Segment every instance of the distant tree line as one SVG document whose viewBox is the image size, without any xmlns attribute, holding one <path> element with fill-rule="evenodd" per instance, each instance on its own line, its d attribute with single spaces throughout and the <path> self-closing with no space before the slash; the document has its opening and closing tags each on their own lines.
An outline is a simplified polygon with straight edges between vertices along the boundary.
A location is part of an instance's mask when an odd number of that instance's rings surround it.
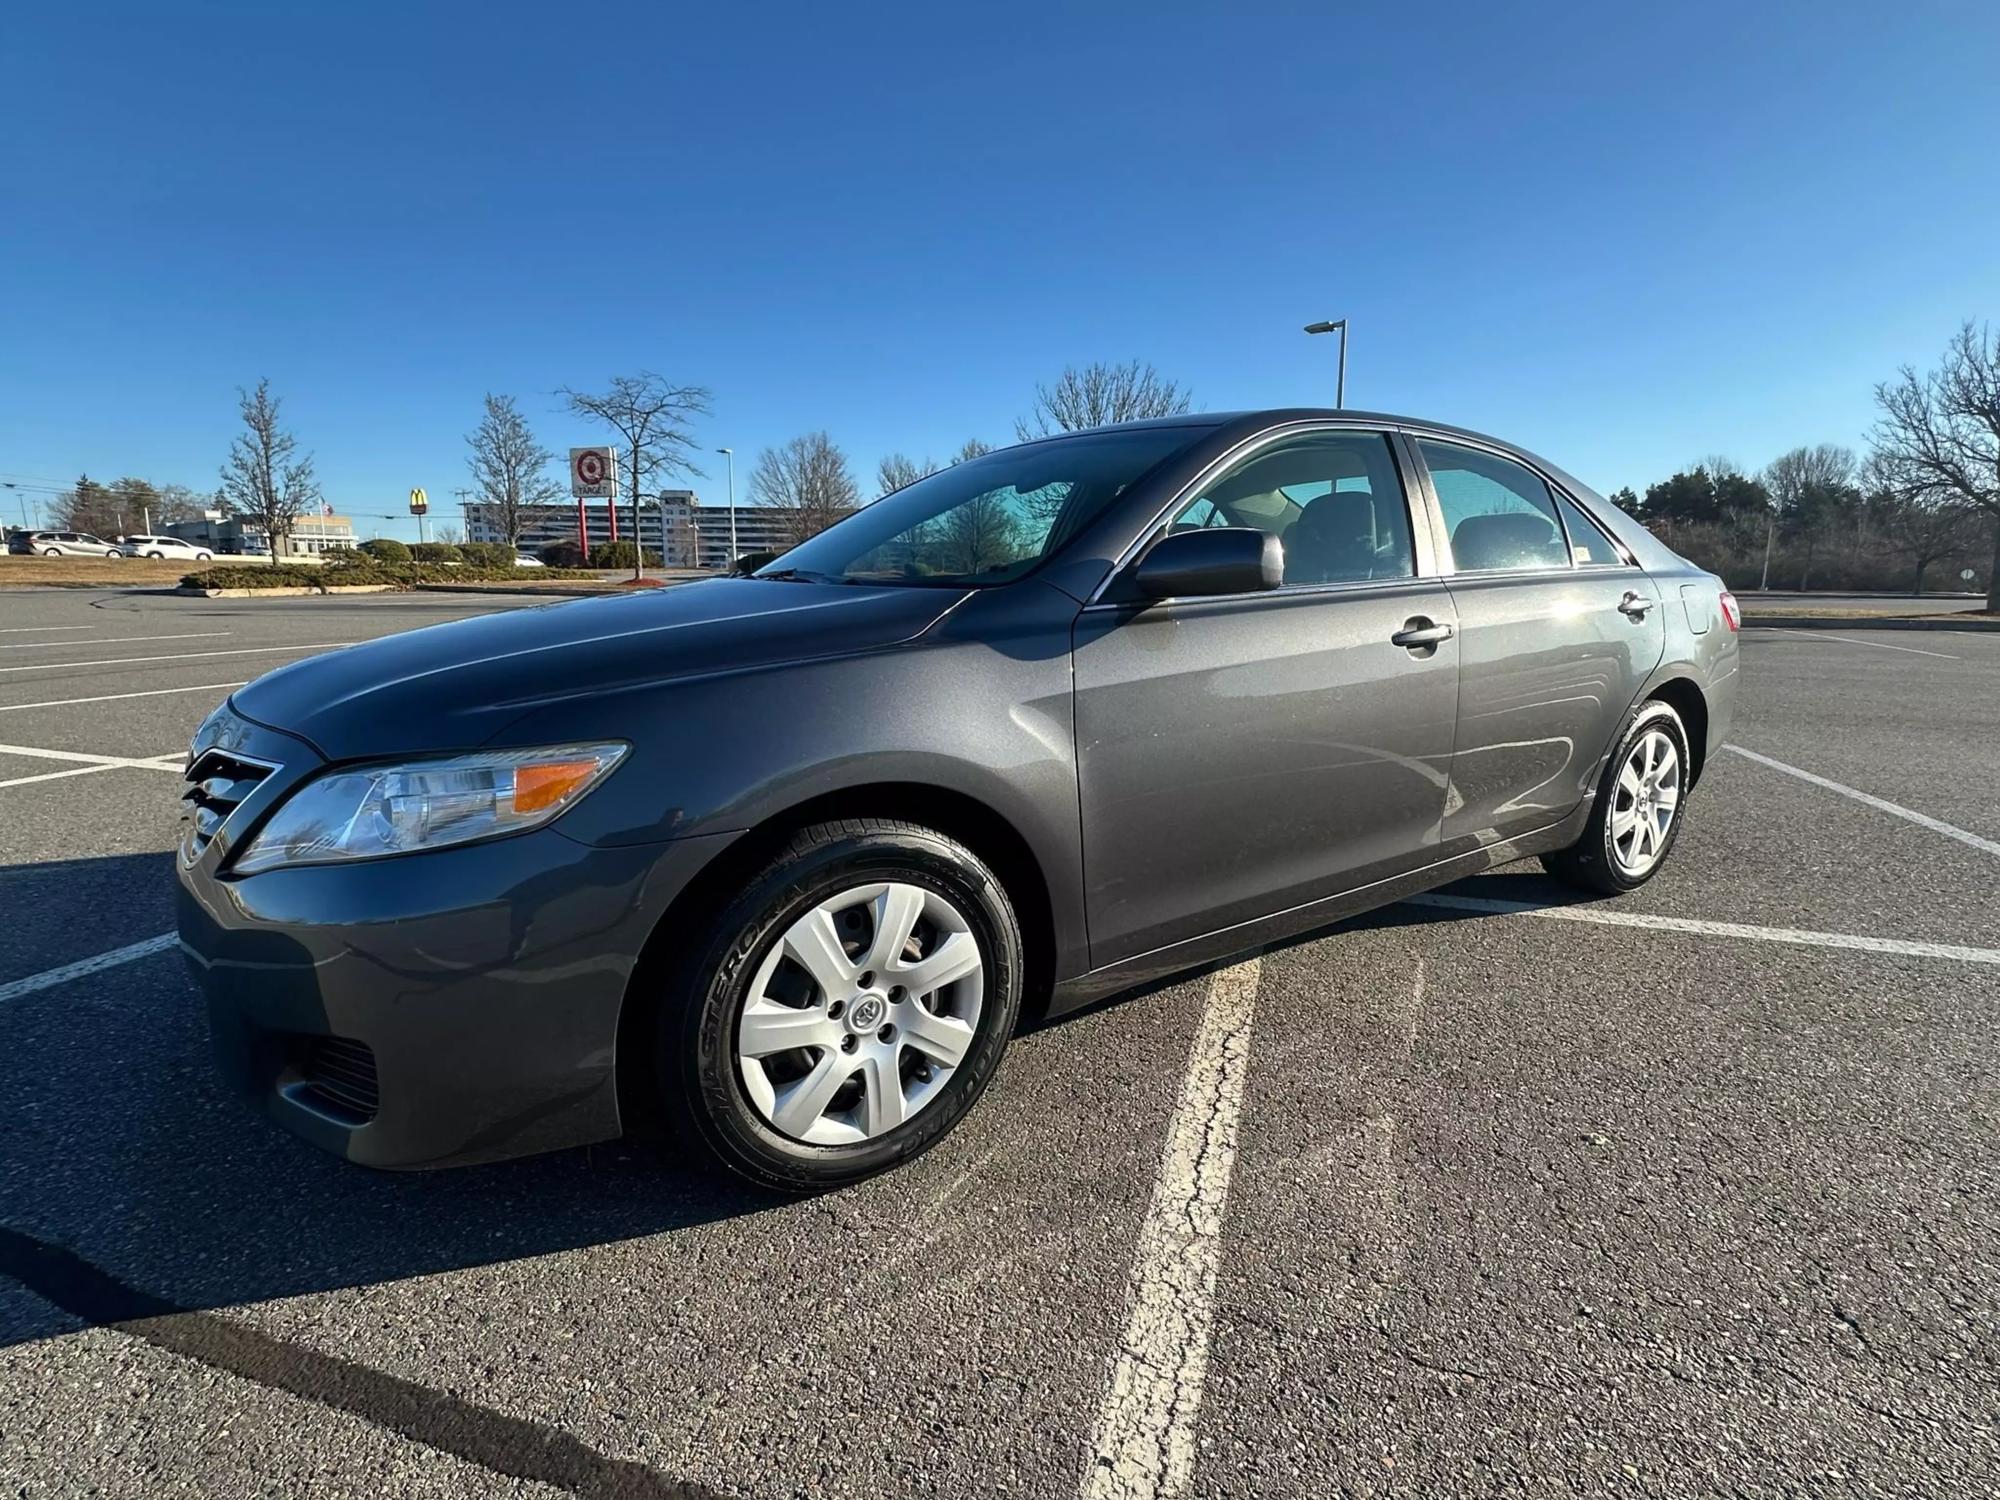
<svg viewBox="0 0 2000 1500">
<path fill-rule="evenodd" d="M 1963 587 L 1960 572 L 1970 569 L 1988 591 L 1987 609 L 2000 609 L 2000 336 L 1968 323 L 1954 336 L 1938 369 L 1922 375 L 1908 366 L 1874 392 L 1880 414 L 1865 455 L 1835 444 L 1794 447 L 1753 475 L 1724 457 L 1705 458 L 1638 493 L 1627 486 L 1610 497 L 1676 550 L 1721 575 L 1735 588 L 1910 590 L 1941 585 Z"/>
</svg>

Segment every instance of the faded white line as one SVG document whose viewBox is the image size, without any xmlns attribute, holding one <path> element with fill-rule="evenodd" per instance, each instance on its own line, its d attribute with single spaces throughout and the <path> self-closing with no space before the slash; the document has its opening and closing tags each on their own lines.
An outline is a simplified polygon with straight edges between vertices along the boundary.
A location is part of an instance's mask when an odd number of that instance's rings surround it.
<svg viewBox="0 0 2000 1500">
<path fill-rule="evenodd" d="M 1785 627 L 1765 627 L 1783 632 L 1822 640 L 1839 642 L 1946 659 L 1959 660 L 1958 655 L 1828 634 L 1824 631 Z"/>
<path fill-rule="evenodd" d="M 97 639 L 87 642 L 61 642 L 7 643 L 0 646 L 0 650 L 12 649 L 19 650 L 52 649 L 75 647 L 96 647 L 104 645 L 176 640 L 216 638 L 231 635 L 229 631 L 180 633 L 140 637 Z"/>
<path fill-rule="evenodd" d="M 1985 837 L 1830 779 L 1802 769 L 1732 743 L 1723 747 L 1738 755 L 1806 782 L 1848 797 L 1863 804 L 1906 820 L 1946 836 L 1991 855 L 2000 856 L 2000 842 Z"/>
<path fill-rule="evenodd" d="M 1215 973 L 1169 1132 L 1159 1175 L 1139 1236 L 1127 1288 L 1125 1333 L 1094 1430 L 1080 1493 L 1089 1500 L 1167 1500 L 1186 1491 L 1192 1475 L 1198 1417 L 1207 1365 L 1222 1223 L 1235 1153 L 1261 960 L 1252 959 Z"/>
<path fill-rule="evenodd" d="M 168 752 L 146 757 L 112 756 L 47 748 L 0 744 L 0 754 L 65 761 L 108 767 L 134 767 L 155 768 L 157 764 L 171 756 L 180 756 L 182 752 Z"/>
<path fill-rule="evenodd" d="M 0 1004 L 168 950 L 177 944 L 177 934 L 169 932 L 37 974 L 0 985 Z"/>
<path fill-rule="evenodd" d="M 34 632 L 47 633 L 84 631 L 98 628 L 95 624 L 90 625 L 54 626 L 12 627 L 0 628 L 0 633 L 23 633 Z"/>
<path fill-rule="evenodd" d="M 0 673 L 12 673 L 36 670 L 74 670 L 85 667 L 132 664 L 150 664 L 158 662 L 257 654 L 316 651 L 351 646 L 361 641 L 336 642 L 273 646 L 257 648 L 236 648 L 220 651 L 163 654 L 153 656 L 0 667 Z"/>
<path fill-rule="evenodd" d="M 183 693 L 193 691 L 212 691 L 246 685 L 241 681 L 223 683 L 194 685 L 56 700 L 49 700 L 19 704 L 0 705 L 0 712 L 6 712 L 87 704 Z"/>
<path fill-rule="evenodd" d="M 0 789 L 8 788 L 103 772 L 119 767 L 93 764 L 73 767 L 65 770 L 15 778 L 0 781 Z"/>
<path fill-rule="evenodd" d="M 1439 894 L 1428 894 L 1406 898 L 1403 904 L 1497 915 L 1526 915 L 1582 923 L 1758 941 L 2000 965 L 2000 949 L 1994 949 L 1631 913 L 1607 911 L 1585 906 L 1543 906 L 1529 903 Z"/>
</svg>

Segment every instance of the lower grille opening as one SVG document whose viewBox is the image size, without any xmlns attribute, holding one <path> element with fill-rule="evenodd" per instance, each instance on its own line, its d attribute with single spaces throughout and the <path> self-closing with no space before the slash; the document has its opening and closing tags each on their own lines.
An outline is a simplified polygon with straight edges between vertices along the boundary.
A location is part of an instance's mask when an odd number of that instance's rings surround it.
<svg viewBox="0 0 2000 1500">
<path fill-rule="evenodd" d="M 380 1106 L 375 1057 L 364 1042 L 345 1037 L 322 1036 L 312 1039 L 301 1074 L 302 1092 L 313 1103 L 336 1115 L 351 1118 L 354 1123 L 366 1123 L 374 1118 Z"/>
</svg>

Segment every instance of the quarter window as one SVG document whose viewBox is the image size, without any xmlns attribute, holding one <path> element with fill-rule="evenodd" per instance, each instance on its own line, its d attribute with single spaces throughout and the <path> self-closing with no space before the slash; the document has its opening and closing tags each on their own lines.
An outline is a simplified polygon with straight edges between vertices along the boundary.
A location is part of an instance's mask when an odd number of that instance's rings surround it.
<svg viewBox="0 0 2000 1500">
<path fill-rule="evenodd" d="M 1624 565 L 1625 558 L 1601 527 L 1586 512 L 1559 492 L 1555 499 L 1569 536 L 1573 561 L 1580 566 Z"/>
<path fill-rule="evenodd" d="M 1372 433 L 1316 433 L 1275 443 L 1228 470 L 1173 516 L 1172 531 L 1221 526 L 1254 528 L 1278 537 L 1285 547 L 1285 585 L 1302 586 L 1410 577 L 1414 572 L 1411 528 L 1403 487 L 1385 435 Z"/>
<path fill-rule="evenodd" d="M 1551 492 L 1541 478 L 1520 464 L 1480 451 L 1428 440 L 1418 440 L 1445 520 L 1455 566 L 1460 571 L 1530 570 L 1568 567 L 1570 558 Z"/>
</svg>

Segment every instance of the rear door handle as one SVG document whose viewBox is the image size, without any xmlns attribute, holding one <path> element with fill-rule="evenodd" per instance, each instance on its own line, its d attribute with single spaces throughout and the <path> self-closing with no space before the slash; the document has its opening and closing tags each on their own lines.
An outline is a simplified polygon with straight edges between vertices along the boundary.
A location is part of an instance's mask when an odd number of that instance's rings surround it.
<svg viewBox="0 0 2000 1500">
<path fill-rule="evenodd" d="M 1627 591 L 1617 606 L 1620 612 L 1635 620 L 1643 620 L 1646 615 L 1654 606 L 1656 602 L 1637 593 Z"/>
<path fill-rule="evenodd" d="M 1402 629 L 1390 636 L 1392 643 L 1413 650 L 1429 648 L 1452 638 L 1455 633 L 1454 627 L 1448 623 L 1434 623 L 1426 617 L 1418 616 L 1409 620 Z"/>
</svg>

